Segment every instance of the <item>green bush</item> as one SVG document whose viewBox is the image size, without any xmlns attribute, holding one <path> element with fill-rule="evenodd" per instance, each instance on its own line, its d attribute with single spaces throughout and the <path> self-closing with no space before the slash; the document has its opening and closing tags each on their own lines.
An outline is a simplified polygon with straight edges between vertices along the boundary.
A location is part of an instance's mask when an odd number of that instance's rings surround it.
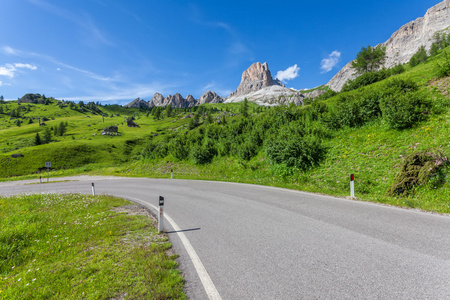
<svg viewBox="0 0 450 300">
<path fill-rule="evenodd" d="M 424 46 L 421 46 L 418 50 L 411 58 L 409 62 L 410 66 L 413 67 L 421 63 L 425 63 L 428 57 L 428 56 Z"/>
<path fill-rule="evenodd" d="M 176 158 L 180 160 L 184 160 L 188 158 L 189 154 L 189 145 L 187 144 L 187 140 L 185 136 L 186 135 L 176 135 L 175 137 L 171 139 L 168 145 L 168 149 L 169 153 L 173 155 Z"/>
<path fill-rule="evenodd" d="M 289 168 L 296 168 L 300 170 L 304 170 L 309 168 L 318 164 L 325 154 L 325 149 L 317 138 L 313 136 L 303 136 L 305 137 L 290 135 L 285 135 L 278 138 L 272 138 L 267 141 L 265 147 L 265 151 L 269 161 L 273 164 L 284 165 Z"/>
<path fill-rule="evenodd" d="M 444 78 L 445 77 L 450 76 L 450 55 L 447 51 L 443 54 L 445 55 L 445 59 L 443 63 L 444 64 L 437 64 L 438 77 L 440 78 Z"/>
<path fill-rule="evenodd" d="M 194 162 L 194 163 L 199 164 L 207 164 L 211 162 L 214 157 L 217 153 L 217 151 L 214 145 L 213 141 L 212 141 L 208 139 L 203 145 L 194 145 L 191 149 L 191 155 Z"/>
<path fill-rule="evenodd" d="M 430 101 L 424 93 L 413 91 L 415 92 L 401 93 L 396 93 L 383 98 L 380 104 L 383 117 L 388 123 L 391 128 L 396 129 L 403 129 L 411 127 L 416 123 L 426 119 L 432 106 Z"/>
<path fill-rule="evenodd" d="M 244 160 L 249 160 L 255 156 L 257 152 L 258 148 L 257 145 L 250 140 L 247 140 L 239 146 L 237 153 L 239 158 L 243 159 Z"/>
</svg>

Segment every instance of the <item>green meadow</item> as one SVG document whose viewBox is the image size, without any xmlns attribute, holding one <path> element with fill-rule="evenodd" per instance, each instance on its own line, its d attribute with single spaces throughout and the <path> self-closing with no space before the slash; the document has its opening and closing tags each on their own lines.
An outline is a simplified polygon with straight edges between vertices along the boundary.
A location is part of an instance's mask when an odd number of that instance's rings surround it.
<svg viewBox="0 0 450 300">
<path fill-rule="evenodd" d="M 441 72 L 450 65 L 447 48 L 440 53 L 413 67 L 405 64 L 400 72 L 383 71 L 385 79 L 367 83 L 365 77 L 356 80 L 340 93 L 329 92 L 313 100 L 308 99 L 303 106 L 262 107 L 253 103 L 209 104 L 187 109 L 164 109 L 127 108 L 114 105 L 71 103 L 49 98 L 47 105 L 10 102 L 1 103 L 0 126 L 0 181 L 45 177 L 44 162 L 52 161 L 51 176 L 86 174 L 169 178 L 173 169 L 175 178 L 242 182 L 283 187 L 344 197 L 349 197 L 349 176 L 355 174 L 356 197 L 361 200 L 443 213 L 450 213 L 447 157 L 450 152 L 449 76 Z M 409 188 L 397 194 L 389 193 L 407 157 L 419 153 L 429 153 L 440 152 L 443 164 L 435 167 L 427 178 L 401 183 Z M 51 127 L 51 140 L 36 146 L 36 133 L 42 138 Z M 102 131 L 108 126 L 117 126 L 119 135 L 101 135 Z M 63 135 L 56 134 L 61 123 L 67 124 Z M 127 127 L 127 121 L 131 117 L 139 127 Z M 12 110 L 19 111 L 19 117 L 11 118 Z M 44 118 L 46 125 L 40 126 L 37 118 Z"/>
<path fill-rule="evenodd" d="M 45 194 L 40 195 L 26 195 L 0 198 L 0 299 L 185 299 L 183 288 L 183 279 L 177 268 L 176 257 L 170 253 L 171 244 L 167 240 L 166 235 L 157 233 L 154 220 L 142 215 L 136 215 L 136 206 L 124 200 L 106 196 L 96 196 L 73 194 Z"/>
</svg>

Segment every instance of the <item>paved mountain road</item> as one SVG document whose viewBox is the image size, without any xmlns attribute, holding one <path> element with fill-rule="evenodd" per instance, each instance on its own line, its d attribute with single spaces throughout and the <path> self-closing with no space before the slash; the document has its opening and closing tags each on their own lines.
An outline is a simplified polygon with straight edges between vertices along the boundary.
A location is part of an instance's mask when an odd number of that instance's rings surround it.
<svg viewBox="0 0 450 300">
<path fill-rule="evenodd" d="M 160 195 L 165 197 L 165 211 L 178 225 L 198 256 L 222 299 L 450 299 L 450 217 L 337 198 L 275 188 L 231 183 L 178 180 L 79 176 L 65 182 L 27 185 L 23 182 L 10 182 L 0 183 L 0 195 L 34 192 L 70 192 L 91 193 L 91 182 L 95 182 L 96 194 L 110 194 L 156 206 Z M 174 231 L 166 221 L 165 226 L 175 250 L 180 256 L 180 267 L 186 278 L 186 290 L 190 299 L 209 299 L 189 255 L 180 239 L 180 233 Z"/>
</svg>

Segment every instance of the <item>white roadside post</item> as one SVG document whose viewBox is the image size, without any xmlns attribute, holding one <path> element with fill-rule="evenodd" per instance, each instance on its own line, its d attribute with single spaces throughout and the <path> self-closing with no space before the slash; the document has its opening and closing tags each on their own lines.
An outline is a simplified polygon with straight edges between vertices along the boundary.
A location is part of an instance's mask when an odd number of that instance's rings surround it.
<svg viewBox="0 0 450 300">
<path fill-rule="evenodd" d="M 93 182 L 92 185 L 92 195 L 95 196 L 95 187 Z"/>
<path fill-rule="evenodd" d="M 350 186 L 351 198 L 353 199 L 355 198 L 354 183 L 354 174 L 351 174 L 350 179 Z"/>
<path fill-rule="evenodd" d="M 49 169 L 51 166 L 51 162 L 45 162 L 45 166 L 47 169 L 47 182 L 49 182 Z"/>
<path fill-rule="evenodd" d="M 159 197 L 159 206 L 158 223 L 158 231 L 159 233 L 163 232 L 163 213 L 164 201 L 164 197 L 160 196 Z"/>
<path fill-rule="evenodd" d="M 171 169 L 171 179 L 173 179 L 173 169 Z"/>
</svg>

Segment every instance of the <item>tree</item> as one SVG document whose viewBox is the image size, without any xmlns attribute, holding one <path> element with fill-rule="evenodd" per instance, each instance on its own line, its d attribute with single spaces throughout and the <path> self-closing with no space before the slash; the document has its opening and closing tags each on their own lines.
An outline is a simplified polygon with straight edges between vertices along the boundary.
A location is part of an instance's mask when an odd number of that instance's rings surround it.
<svg viewBox="0 0 450 300">
<path fill-rule="evenodd" d="M 39 134 L 40 133 L 36 133 L 35 140 L 35 145 L 41 145 L 41 140 Z"/>
<path fill-rule="evenodd" d="M 241 106 L 240 111 L 243 116 L 243 117 L 247 118 L 249 115 L 248 111 L 249 109 L 248 99 L 246 98 L 244 98 L 244 100 Z"/>
<path fill-rule="evenodd" d="M 3 102 L 4 100 L 4 96 L 2 95 L 0 95 L 0 102 Z"/>
<path fill-rule="evenodd" d="M 44 139 L 44 143 L 50 143 L 52 138 L 52 135 L 50 127 L 46 127 L 46 130 L 45 128 L 43 139 Z"/>
<path fill-rule="evenodd" d="M 66 124 L 65 126 L 64 122 L 60 122 L 59 126 L 57 128 L 56 132 L 58 136 L 63 136 L 66 131 Z"/>
<path fill-rule="evenodd" d="M 421 46 L 418 50 L 411 58 L 409 62 L 410 66 L 413 67 L 417 65 L 426 61 L 428 57 L 427 53 L 424 46 Z"/>
<path fill-rule="evenodd" d="M 386 56 L 386 47 L 376 46 L 378 47 L 371 47 L 370 44 L 367 48 L 363 46 L 361 50 L 357 55 L 357 58 L 353 61 L 351 65 L 353 69 L 355 69 L 356 73 L 360 75 L 369 72 L 373 72 L 379 70 L 383 66 Z"/>
<path fill-rule="evenodd" d="M 172 115 L 173 109 L 171 104 L 168 104 L 166 108 L 166 117 L 171 117 Z"/>
</svg>

